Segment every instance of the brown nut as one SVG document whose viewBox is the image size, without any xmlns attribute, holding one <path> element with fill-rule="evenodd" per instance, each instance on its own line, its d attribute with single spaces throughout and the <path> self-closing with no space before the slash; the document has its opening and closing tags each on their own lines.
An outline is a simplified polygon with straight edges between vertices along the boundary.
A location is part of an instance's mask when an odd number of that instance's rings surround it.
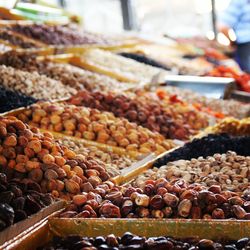
<svg viewBox="0 0 250 250">
<path fill-rule="evenodd" d="M 99 210 L 99 214 L 104 217 L 109 218 L 120 218 L 121 216 L 120 210 L 119 207 L 116 206 L 110 203 L 106 203 L 102 205 Z"/>
<path fill-rule="evenodd" d="M 190 200 L 186 199 L 185 199 L 181 201 L 178 206 L 178 215 L 180 215 L 182 217 L 188 217 L 191 211 L 192 206 L 192 202 Z"/>
<path fill-rule="evenodd" d="M 243 206 L 244 202 L 241 198 L 237 196 L 234 196 L 230 198 L 229 197 L 228 202 L 232 205 L 236 205 Z"/>
<path fill-rule="evenodd" d="M 134 200 L 136 205 L 139 206 L 147 207 L 149 206 L 150 198 L 146 195 L 137 193 L 138 192 L 133 193 L 131 196 L 131 200 L 133 200 Z M 135 194 L 135 198 L 133 199 L 133 194 Z"/>
<path fill-rule="evenodd" d="M 198 195 L 198 199 L 200 202 L 204 202 L 206 204 L 211 204 L 216 203 L 216 199 L 215 195 L 211 192 L 206 190 L 203 190 L 199 192 Z"/>
<path fill-rule="evenodd" d="M 86 203 L 87 200 L 87 196 L 83 194 L 78 194 L 80 195 L 74 195 L 73 198 L 73 203 L 78 206 L 81 206 Z"/>
<path fill-rule="evenodd" d="M 187 199 L 193 201 L 197 194 L 194 190 L 188 189 L 189 190 L 185 190 L 185 191 L 181 193 L 180 200 Z"/>
<path fill-rule="evenodd" d="M 221 186 L 217 185 L 213 185 L 209 187 L 208 190 L 209 191 L 215 194 L 220 194 L 221 192 Z"/>
<path fill-rule="evenodd" d="M 172 208 L 177 207 L 177 206 L 179 202 L 179 198 L 176 196 L 172 194 L 168 193 L 166 193 L 163 197 L 163 199 L 167 206 L 172 207 Z"/>
<path fill-rule="evenodd" d="M 111 234 L 106 237 L 106 242 L 108 246 L 113 247 L 118 247 L 119 245 L 119 244 L 115 235 L 113 234 Z"/>
<path fill-rule="evenodd" d="M 144 189 L 144 193 L 149 196 L 153 194 L 155 189 L 154 185 L 150 184 L 146 184 L 148 185 L 145 185 Z"/>
<path fill-rule="evenodd" d="M 29 175 L 28 175 L 30 179 L 38 183 L 43 179 L 43 172 L 40 168 L 36 168 L 29 172 Z"/>
<path fill-rule="evenodd" d="M 162 219 L 164 217 L 164 213 L 160 210 L 152 210 L 151 213 L 152 217 L 155 218 Z"/>
<path fill-rule="evenodd" d="M 150 202 L 150 207 L 153 209 L 157 210 L 162 209 L 164 205 L 164 201 L 162 197 L 163 196 L 157 195 L 153 195 L 155 196 L 151 197 Z"/>
<path fill-rule="evenodd" d="M 225 215 L 223 210 L 219 208 L 217 208 L 213 210 L 212 214 L 212 218 L 215 219 L 225 219 Z"/>
<path fill-rule="evenodd" d="M 171 207 L 166 207 L 162 209 L 163 213 L 164 213 L 164 217 L 167 218 L 171 217 L 173 213 L 173 211 Z"/>
<path fill-rule="evenodd" d="M 136 214 L 141 218 L 146 218 L 150 217 L 150 213 L 149 209 L 148 209 L 144 207 L 138 207 L 136 210 Z"/>
<path fill-rule="evenodd" d="M 238 205 L 233 205 L 232 208 L 232 210 L 234 214 L 236 217 L 236 218 L 241 219 L 242 219 L 246 216 L 246 212 L 243 208 Z"/>
<path fill-rule="evenodd" d="M 35 153 L 39 153 L 41 151 L 42 147 L 41 142 L 38 140 L 33 140 L 31 141 L 27 144 L 28 149 L 29 148 L 32 149 Z"/>
<path fill-rule="evenodd" d="M 17 145 L 17 139 L 15 135 L 10 135 L 6 137 L 3 144 L 10 147 L 13 147 Z"/>
<path fill-rule="evenodd" d="M 44 176 L 45 179 L 50 180 L 57 179 L 58 177 L 58 176 L 57 172 L 51 169 L 49 169 L 45 171 Z"/>
<path fill-rule="evenodd" d="M 80 186 L 82 191 L 84 192 L 88 192 L 93 191 L 94 188 L 93 187 L 91 184 L 92 183 L 87 182 L 86 183 L 82 183 Z"/>
<path fill-rule="evenodd" d="M 80 192 L 80 188 L 79 184 L 72 180 L 65 180 L 65 187 L 66 189 L 69 193 L 76 194 Z"/>
<path fill-rule="evenodd" d="M 122 205 L 121 208 L 121 213 L 123 217 L 125 217 L 130 213 L 133 211 L 133 202 L 130 200 L 125 200 Z"/>
</svg>

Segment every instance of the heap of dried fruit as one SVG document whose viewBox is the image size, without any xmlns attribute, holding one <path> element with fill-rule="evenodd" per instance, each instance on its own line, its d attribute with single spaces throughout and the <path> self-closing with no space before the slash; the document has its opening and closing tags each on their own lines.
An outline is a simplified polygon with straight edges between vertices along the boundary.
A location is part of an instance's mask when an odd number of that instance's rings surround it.
<svg viewBox="0 0 250 250">
<path fill-rule="evenodd" d="M 84 156 L 88 159 L 95 159 L 95 161 L 100 161 L 105 164 L 105 168 L 108 173 L 112 177 L 116 176 L 120 174 L 122 169 L 126 168 L 132 165 L 132 163 L 136 161 L 136 160 L 131 158 L 128 156 L 122 156 L 108 150 L 108 146 L 107 148 L 107 152 L 104 151 L 100 149 L 95 146 L 84 146 L 81 140 L 73 140 L 69 138 L 71 137 L 64 137 L 56 140 L 61 144 L 66 146 L 70 149 L 79 154 L 85 155 Z"/>
<path fill-rule="evenodd" d="M 33 181 L 28 179 L 21 180 L 15 179 L 8 181 L 6 175 L 0 172 L 0 231 L 13 224 L 20 221 L 25 219 L 29 216 L 39 211 L 43 208 L 50 205 L 54 201 L 50 194 L 43 194 L 40 185 Z"/>
<path fill-rule="evenodd" d="M 99 186 L 91 192 L 79 194 L 73 197 L 73 203 L 59 216 L 65 218 L 69 218 L 73 217 L 78 218 L 101 217 L 110 218 L 180 218 L 203 219 L 226 219 L 233 218 L 250 220 L 250 189 L 246 189 L 242 195 L 229 191 L 222 191 L 220 185 L 213 185 L 208 188 L 200 184 L 193 184 L 189 185 L 183 180 L 179 180 L 170 182 L 163 178 L 156 180 L 147 180 L 144 188 L 124 187 L 114 186 L 113 183 L 107 182 Z"/>
<path fill-rule="evenodd" d="M 0 64 L 1 64 L 22 70 L 32 72 L 36 71 L 40 74 L 46 75 L 48 77 L 60 81 L 64 84 L 72 87 L 77 90 L 86 89 L 91 91 L 94 90 L 108 91 L 109 90 L 123 90 L 131 88 L 131 83 L 120 82 L 110 77 L 85 70 L 74 66 L 69 64 L 59 63 L 52 62 L 48 60 L 38 60 L 35 54 L 27 53 L 19 53 L 15 51 L 9 51 L 0 56 Z"/>
<path fill-rule="evenodd" d="M 147 170 L 146 172 L 138 176 L 133 182 L 133 186 L 143 188 L 146 180 L 151 179 L 156 180 L 160 178 L 165 178 L 170 181 L 178 179 L 183 179 L 190 184 L 195 183 L 199 183 L 205 186 L 220 185 L 223 190 L 228 190 L 236 192 L 244 191 L 246 188 L 250 187 L 250 156 L 245 157 L 238 155 L 233 152 L 229 151 L 225 154 L 217 154 L 210 156 L 206 158 L 200 157 L 197 159 L 193 159 L 189 161 L 185 160 L 181 160 L 170 162 L 166 165 L 159 168 L 155 168 Z"/>
<path fill-rule="evenodd" d="M 36 250 L 60 250 L 58 249 L 71 250 L 79 249 L 86 250 L 116 250 L 120 249 L 125 250 L 172 250 L 176 249 L 183 250 L 210 250 L 208 249 L 221 250 L 223 249 L 228 250 L 233 250 L 248 249 L 250 246 L 250 238 L 243 238 L 236 241 L 224 241 L 218 242 L 207 239 L 188 238 L 186 239 L 177 239 L 175 238 L 162 236 L 158 237 L 149 237 L 149 238 L 138 236 L 129 232 L 125 232 L 121 237 L 116 237 L 113 233 L 105 237 L 104 236 L 92 237 L 82 237 L 75 235 L 69 236 L 64 238 L 60 237 L 54 237 L 50 243 L 43 247 L 40 247 Z"/>
<path fill-rule="evenodd" d="M 102 35 L 98 35 L 93 33 L 91 33 L 77 29 L 74 27 L 59 25 L 35 24 L 29 25 L 24 25 L 18 24 L 11 27 L 10 29 L 14 31 L 22 34 L 28 37 L 39 40 L 47 44 L 58 45 L 69 45 L 90 44 L 88 45 L 94 44 L 107 45 L 111 44 L 114 45 L 115 41 L 111 39 L 106 38 Z"/>
<path fill-rule="evenodd" d="M 154 166 L 159 167 L 165 165 L 169 162 L 180 160 L 190 160 L 193 158 L 197 158 L 201 156 L 204 157 L 211 156 L 217 153 L 222 154 L 228 151 L 234 151 L 239 155 L 246 156 L 250 156 L 250 136 L 235 137 L 231 137 L 226 134 L 220 134 L 218 135 L 212 134 L 199 139 L 195 139 L 190 142 L 186 143 L 184 146 L 177 149 L 167 154 L 155 162 Z"/>
<path fill-rule="evenodd" d="M 171 95 L 177 96 L 177 98 L 187 102 L 191 104 L 196 108 L 203 111 L 207 112 L 219 118 L 223 118 L 223 115 L 235 117 L 240 119 L 249 116 L 250 110 L 250 109 L 249 105 L 240 102 L 232 99 L 226 100 L 220 99 L 210 98 L 200 95 L 200 94 L 190 90 L 176 87 L 169 86 L 165 86 L 164 90 L 160 89 L 160 92 L 164 91 L 166 94 Z"/>
<path fill-rule="evenodd" d="M 38 99 L 56 99 L 68 97 L 76 93 L 76 90 L 68 86 L 63 85 L 60 81 L 54 80 L 47 77 L 43 75 L 41 75 L 36 72 L 28 72 L 20 70 L 17 70 L 11 67 L 7 67 L 3 65 L 0 65 L 0 84 L 6 88 L 12 90 L 17 91 L 28 96 Z"/>
<path fill-rule="evenodd" d="M 128 95 L 111 93 L 106 94 L 99 92 L 80 91 L 77 95 L 72 97 L 69 101 L 69 103 L 80 106 L 81 105 L 101 110 L 113 112 L 115 116 L 127 118 L 129 121 L 134 122 L 147 128 L 153 131 L 161 133 L 165 138 L 178 139 L 188 139 L 189 136 L 203 127 L 208 126 L 207 121 L 202 120 L 197 112 L 187 107 L 180 109 L 174 104 L 163 107 L 160 101 L 146 93 L 137 93 L 137 95 L 130 97 Z"/>
<path fill-rule="evenodd" d="M 86 190 L 86 186 L 93 188 L 109 178 L 109 176 L 105 170 L 105 166 L 99 162 L 87 159 L 84 155 L 78 154 L 64 146 L 62 146 L 54 141 L 53 136 L 49 133 L 40 133 L 37 128 L 30 129 L 28 125 L 13 117 L 0 117 L 0 166 L 4 172 L 8 172 L 11 178 L 15 177 L 22 178 L 27 178 L 40 184 L 43 192 L 50 192 L 56 197 L 68 198 L 73 194 L 81 193 L 81 190 Z"/>
<path fill-rule="evenodd" d="M 214 126 L 210 128 L 206 129 L 210 132 L 210 131 L 214 133 L 227 133 L 231 135 L 238 136 L 242 135 L 246 135 L 250 136 L 250 117 L 245 118 L 240 120 L 230 117 L 231 118 L 227 118 L 221 121 Z"/>
<path fill-rule="evenodd" d="M 104 112 L 100 112 L 99 110 L 82 107 L 60 103 L 56 103 L 52 104 L 48 102 L 40 103 L 31 106 L 29 110 L 17 116 L 23 121 L 27 122 L 29 121 L 31 126 L 38 127 L 52 131 L 60 132 L 72 136 L 107 144 L 113 146 L 118 146 L 131 151 L 138 151 L 142 153 L 146 153 L 155 152 L 159 153 L 174 147 L 173 142 L 165 140 L 163 136 L 157 133 L 151 131 L 145 128 L 129 122 L 128 120 L 121 118 L 116 118 L 112 113 Z"/>
<path fill-rule="evenodd" d="M 20 35 L 18 34 L 16 34 L 6 29 L 1 29 L 0 32 L 0 39 L 4 40 L 11 44 L 12 45 L 17 46 L 23 48 L 37 48 L 42 46 L 40 45 L 39 47 L 39 43 L 31 40 L 30 39 L 26 39 Z"/>
<path fill-rule="evenodd" d="M 25 107 L 36 102 L 36 99 L 33 98 L 22 94 L 14 91 L 8 90 L 1 86 L 0 87 L 0 113 L 1 113 L 15 109 L 21 107 Z"/>
</svg>

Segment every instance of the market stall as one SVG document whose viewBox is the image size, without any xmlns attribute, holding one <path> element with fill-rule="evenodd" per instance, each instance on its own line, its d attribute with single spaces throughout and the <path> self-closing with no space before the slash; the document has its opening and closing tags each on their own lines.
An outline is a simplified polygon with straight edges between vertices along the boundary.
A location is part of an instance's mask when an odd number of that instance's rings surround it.
<svg viewBox="0 0 250 250">
<path fill-rule="evenodd" d="M 43 23 L 24 20 L 0 20 L 0 223 L 0 249 L 46 250 L 51 249 L 191 249 L 248 249 L 250 245 L 250 133 L 249 74 L 240 70 L 238 65 L 217 42 L 206 41 L 212 49 L 198 45 L 189 40 L 173 40 L 171 45 L 162 44 L 136 36 L 99 34 L 83 30 L 73 24 Z"/>
</svg>

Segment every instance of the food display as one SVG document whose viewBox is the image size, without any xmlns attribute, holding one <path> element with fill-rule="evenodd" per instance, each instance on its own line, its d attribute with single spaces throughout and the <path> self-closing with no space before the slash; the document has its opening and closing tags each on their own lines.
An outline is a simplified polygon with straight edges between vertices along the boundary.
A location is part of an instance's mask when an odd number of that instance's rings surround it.
<svg viewBox="0 0 250 250">
<path fill-rule="evenodd" d="M 144 64 L 135 61 L 131 59 L 125 58 L 121 56 L 114 54 L 110 52 L 98 49 L 91 49 L 86 51 L 85 51 L 81 57 L 81 62 L 83 67 L 87 69 L 95 69 L 105 74 L 120 80 L 122 81 L 135 82 L 143 82 L 148 83 L 152 81 L 154 77 L 160 74 L 168 73 L 162 69 L 161 69 Z"/>
<path fill-rule="evenodd" d="M 117 153 L 113 153 L 111 150 L 107 149 L 107 152 L 97 148 L 97 146 L 84 146 L 81 140 L 74 139 L 74 140 L 70 139 L 70 137 L 63 137 L 59 139 L 56 140 L 61 144 L 66 146 L 70 149 L 79 154 L 81 154 L 90 159 L 95 159 L 95 161 L 99 161 L 99 159 L 102 163 L 105 163 L 105 168 L 108 173 L 112 177 L 119 175 L 122 169 L 124 169 L 132 165 L 132 163 L 136 161 L 136 159 L 130 157 L 125 155 L 118 155 Z"/>
<path fill-rule="evenodd" d="M 47 77 L 43 75 L 41 75 L 36 72 L 28 72 L 20 70 L 17 70 L 11 67 L 7 67 L 3 65 L 0 65 L 0 84 L 6 88 L 10 90 L 17 91 L 28 96 L 38 99 L 58 99 L 68 97 L 77 92 L 69 86 L 65 86 L 59 81 L 54 80 Z M 48 93 L 48 89 L 50 90 Z"/>
<path fill-rule="evenodd" d="M 32 127 L 38 127 L 52 131 L 59 132 L 64 134 L 98 142 L 113 146 L 118 146 L 133 151 L 137 151 L 141 153 L 147 154 L 152 152 L 156 152 L 160 153 L 173 148 L 175 144 L 169 140 L 165 140 L 163 136 L 157 133 L 151 131 L 143 127 L 130 122 L 126 119 L 116 118 L 112 113 L 106 112 L 101 112 L 95 109 L 91 109 L 83 107 L 79 107 L 62 103 L 54 103 L 44 102 L 32 105 L 28 110 L 18 115 L 19 118 L 24 121 L 29 123 Z"/>
<path fill-rule="evenodd" d="M 29 179 L 17 180 L 8 181 L 7 177 L 4 173 L 0 173 L 0 183 L 1 187 L 0 196 L 0 231 L 1 231 L 15 223 L 25 219 L 29 216 L 39 211 L 43 208 L 53 203 L 53 199 L 51 195 L 42 193 L 41 186 L 36 182 Z"/>
<path fill-rule="evenodd" d="M 198 159 L 193 158 L 190 160 L 180 160 L 167 163 L 166 165 L 159 168 L 155 168 L 147 170 L 146 172 L 137 177 L 135 181 L 133 182 L 133 186 L 143 188 L 146 184 L 146 180 L 157 180 L 161 178 L 165 178 L 170 181 L 178 179 L 184 179 L 187 183 L 191 184 L 195 183 L 199 183 L 205 186 L 219 185 L 223 191 L 229 190 L 235 192 L 240 192 L 250 187 L 249 180 L 250 182 L 250 156 L 243 156 L 237 155 L 235 152 L 229 151 L 224 154 L 214 154 L 213 156 L 209 156 L 205 158 L 201 157 L 197 158 Z"/>
<path fill-rule="evenodd" d="M 1 141 L 0 154 L 0 165 L 3 171 L 7 173 L 9 178 L 27 178 L 41 185 L 41 190 L 44 192 L 50 192 L 53 196 L 68 199 L 70 195 L 80 193 L 81 190 L 86 190 L 86 186 L 93 189 L 96 186 L 109 179 L 109 176 L 105 169 L 104 165 L 92 159 L 91 160 L 80 154 L 78 154 L 64 146 L 62 146 L 54 141 L 53 136 L 47 132 L 41 134 L 37 128 L 31 128 L 27 125 L 14 117 L 0 117 L 0 135 Z"/>
<path fill-rule="evenodd" d="M 123 37 L 100 35 L 83 30 L 71 24 L 39 23 L 31 21 L 0 21 L 0 214 L 0 249 L 46 250 L 81 249 L 87 250 L 102 249 L 219 249 L 231 250 L 250 249 L 250 131 L 250 104 L 232 100 L 212 99 L 191 91 L 165 85 L 166 74 L 203 75 L 233 77 L 244 91 L 248 91 L 249 75 L 239 70 L 236 63 L 218 50 L 196 47 L 174 41 L 161 43 L 147 40 L 127 34 Z M 221 66 L 227 62 L 232 68 Z M 247 102 L 247 92 L 244 98 Z"/>
<path fill-rule="evenodd" d="M 91 33 L 85 31 L 81 31 L 74 27 L 65 26 L 61 25 L 49 25 L 43 24 L 21 25 L 17 24 L 9 28 L 11 30 L 42 42 L 51 45 L 78 45 L 82 44 L 91 45 L 95 44 L 104 45 L 113 45 L 117 43 L 113 39 L 109 38 L 105 38 L 105 36 Z"/>
<path fill-rule="evenodd" d="M 129 186 L 123 187 L 105 184 L 99 186 L 92 192 L 74 196 L 73 199 L 73 204 L 69 205 L 59 216 L 62 218 L 94 218 L 98 217 L 111 218 L 154 218 L 161 219 L 165 218 L 200 219 L 228 219 L 232 218 L 249 220 L 249 205 L 250 189 L 247 189 L 241 194 L 227 190 L 223 191 L 219 185 L 212 185 L 208 187 L 198 183 L 188 184 L 182 179 L 169 182 L 164 177 L 156 180 L 147 180 L 143 189 Z"/>
<path fill-rule="evenodd" d="M 54 237 L 50 243 L 43 247 L 40 247 L 36 250 L 56 250 L 63 249 L 72 250 L 80 248 L 83 249 L 99 250 L 110 249 L 115 250 L 119 249 L 128 250 L 134 249 L 135 250 L 141 250 L 145 249 L 149 250 L 164 249 L 181 249 L 179 250 L 194 249 L 200 250 L 207 249 L 247 249 L 250 244 L 250 238 L 243 238 L 236 241 L 224 241 L 218 242 L 207 239 L 200 239 L 194 238 L 188 239 L 178 239 L 171 237 L 162 236 L 158 237 L 146 237 L 135 235 L 129 232 L 125 232 L 121 237 L 117 237 L 113 234 L 108 235 L 105 237 L 101 236 L 95 237 L 82 237 L 75 235 L 69 236 L 64 238 L 62 237 Z"/>
<path fill-rule="evenodd" d="M 165 138 L 186 140 L 193 133 L 199 129 L 206 126 L 208 123 L 206 119 L 202 118 L 202 115 L 198 114 L 195 110 L 188 107 L 178 108 L 175 104 L 163 106 L 158 99 L 148 95 L 147 93 L 136 93 L 136 95 L 130 97 L 130 96 L 123 94 L 108 93 L 106 94 L 99 92 L 80 91 L 77 95 L 72 97 L 68 102 L 72 104 L 89 107 L 111 112 L 118 117 L 125 117 L 130 121 L 142 126 L 146 127 L 152 131 L 161 133 Z"/>
<path fill-rule="evenodd" d="M 75 66 L 69 64 L 59 63 L 53 62 L 49 60 L 38 60 L 35 53 L 18 53 L 15 51 L 10 51 L 0 56 L 0 64 L 1 64 L 22 70 L 30 72 L 37 72 L 40 74 L 46 75 L 48 77 L 60 81 L 65 85 L 69 86 L 77 90 L 86 89 L 90 91 L 97 90 L 101 91 L 116 90 L 116 89 L 122 91 L 127 89 L 133 87 L 131 83 L 120 82 L 113 78 L 93 72 L 79 68 Z"/>
</svg>

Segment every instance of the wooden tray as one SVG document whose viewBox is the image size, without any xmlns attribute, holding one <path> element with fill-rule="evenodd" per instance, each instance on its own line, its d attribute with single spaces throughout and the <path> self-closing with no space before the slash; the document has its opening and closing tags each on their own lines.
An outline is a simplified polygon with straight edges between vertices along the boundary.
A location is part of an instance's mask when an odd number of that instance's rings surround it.
<svg viewBox="0 0 250 250">
<path fill-rule="evenodd" d="M 89 237 L 104 236 L 110 234 L 114 234 L 117 236 L 121 236 L 128 231 L 138 235 L 147 237 L 160 236 L 170 236 L 178 238 L 196 237 L 203 238 L 208 238 L 214 240 L 236 240 L 245 237 L 250 237 L 250 221 L 236 221 L 225 220 L 221 221 L 209 220 L 174 220 L 166 219 L 162 220 L 150 219 L 100 219 L 61 219 L 51 216 L 47 222 L 45 221 L 35 228 L 24 237 L 20 238 L 7 248 L 9 250 L 33 250 L 47 243 L 55 236 L 60 236 L 65 237 L 71 234 Z"/>
</svg>

